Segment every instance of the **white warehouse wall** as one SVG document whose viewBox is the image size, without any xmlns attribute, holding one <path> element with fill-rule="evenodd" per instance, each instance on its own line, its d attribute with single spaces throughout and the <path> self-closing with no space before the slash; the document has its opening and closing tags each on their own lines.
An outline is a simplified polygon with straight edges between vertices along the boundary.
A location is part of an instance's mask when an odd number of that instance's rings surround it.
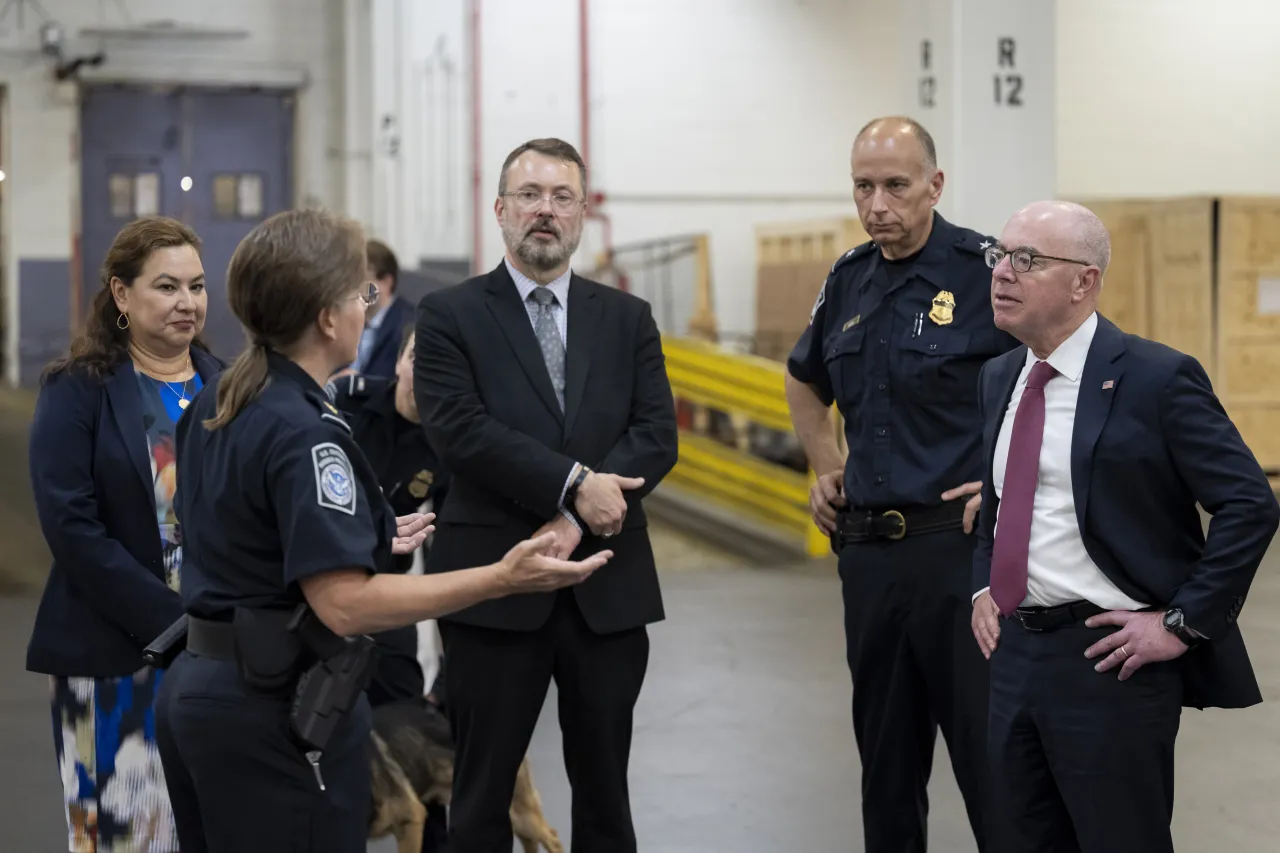
<svg viewBox="0 0 1280 853">
<path fill-rule="evenodd" d="M 62 29 L 68 56 L 88 55 L 103 47 L 108 59 L 100 68 L 83 68 L 81 78 L 212 84 L 300 84 L 295 153 L 296 202 L 343 207 L 344 174 L 341 10 L 339 0 L 223 0 L 217 4 L 195 0 L 127 0 L 123 3 L 60 2 L 41 4 Z M 3 133 L 4 205 L 7 381 L 16 384 L 18 367 L 19 259 L 71 260 L 78 218 L 79 168 L 76 160 L 78 112 L 75 84 L 56 84 L 48 61 L 39 55 L 40 17 L 28 3 L 21 29 L 12 8 L 0 27 L 0 82 L 7 94 Z M 136 25 L 164 19 L 202 26 L 248 30 L 248 38 L 230 41 L 162 40 L 105 43 L 79 37 L 82 28 Z"/>
<path fill-rule="evenodd" d="M 897 106 L 896 24 L 871 0 L 715 0 L 620 3 L 591 0 L 589 9 L 591 137 L 589 151 L 592 190 L 604 192 L 615 245 L 682 233 L 710 232 L 716 307 L 722 333 L 743 334 L 754 330 L 755 225 L 762 222 L 854 214 L 848 173 L 851 139 L 863 122 Z M 465 257 L 472 254 L 469 9 L 467 0 L 431 3 L 423 10 L 412 0 L 373 0 L 379 81 L 397 80 L 391 33 L 400 32 L 400 64 L 412 64 L 395 91 L 375 90 L 375 103 L 400 107 L 405 140 L 418 133 L 411 110 L 425 100 L 423 74 L 435 68 L 437 119 L 425 118 L 434 135 L 401 147 L 397 162 L 380 150 L 374 160 L 391 214 L 374 228 L 389 237 L 403 261 L 425 256 Z M 480 4 L 481 268 L 496 266 L 504 250 L 492 210 L 501 163 L 510 150 L 528 138 L 558 135 L 582 149 L 579 101 L 579 0 L 550 0 L 534 5 L 512 0 L 483 0 Z M 575 264 L 589 269 L 602 246 L 600 225 L 591 222 Z"/>
<path fill-rule="evenodd" d="M 1198 0 L 1059 0 L 1057 12 L 1058 63 L 1058 194 L 1073 197 L 1157 197 L 1196 194 L 1280 194 L 1280 109 L 1280 53 L 1275 40 L 1280 28 L 1280 6 L 1270 0 L 1221 0 L 1211 5 Z"/>
</svg>

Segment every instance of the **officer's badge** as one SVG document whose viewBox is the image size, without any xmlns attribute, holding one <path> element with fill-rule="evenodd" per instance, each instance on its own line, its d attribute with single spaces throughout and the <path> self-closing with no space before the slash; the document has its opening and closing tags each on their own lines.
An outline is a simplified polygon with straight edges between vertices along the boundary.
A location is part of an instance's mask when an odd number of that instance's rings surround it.
<svg viewBox="0 0 1280 853">
<path fill-rule="evenodd" d="M 317 500 L 320 506 L 340 511 L 354 516 L 356 509 L 356 485 L 353 477 L 351 465 L 344 451 L 337 444 L 325 442 L 312 447 L 313 464 L 317 486 Z"/>
<path fill-rule="evenodd" d="M 408 486 L 408 490 L 413 497 L 418 499 L 422 499 L 426 497 L 434 478 L 433 472 L 424 470 L 417 473 Z"/>
<path fill-rule="evenodd" d="M 859 324 L 861 319 L 861 314 L 856 315 L 845 323 L 842 328 L 842 332 L 847 330 Z"/>
<path fill-rule="evenodd" d="M 956 306 L 953 294 L 947 291 L 941 291 L 933 298 L 932 307 L 928 317 L 937 325 L 946 325 L 951 323 L 954 318 L 953 313 Z"/>
</svg>

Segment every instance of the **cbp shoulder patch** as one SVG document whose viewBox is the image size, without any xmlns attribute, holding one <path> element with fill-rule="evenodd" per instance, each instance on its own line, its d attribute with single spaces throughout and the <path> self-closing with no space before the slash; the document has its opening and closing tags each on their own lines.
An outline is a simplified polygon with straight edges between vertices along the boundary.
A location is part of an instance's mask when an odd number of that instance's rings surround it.
<svg viewBox="0 0 1280 853">
<path fill-rule="evenodd" d="M 350 462 L 344 451 L 336 444 L 327 442 L 312 447 L 313 466 L 316 479 L 318 504 L 322 507 L 343 512 L 354 516 L 356 509 L 356 486 Z"/>
<path fill-rule="evenodd" d="M 826 293 L 826 282 L 824 280 L 817 298 L 810 313 L 809 322 L 811 324 L 813 323 L 817 313 L 825 301 Z"/>
</svg>

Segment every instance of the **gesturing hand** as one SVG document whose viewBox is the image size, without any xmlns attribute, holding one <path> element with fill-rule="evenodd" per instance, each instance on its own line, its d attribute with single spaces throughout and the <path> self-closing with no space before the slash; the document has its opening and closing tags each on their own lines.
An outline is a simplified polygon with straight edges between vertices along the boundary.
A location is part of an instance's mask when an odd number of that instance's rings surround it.
<svg viewBox="0 0 1280 853">
<path fill-rule="evenodd" d="M 601 551 L 581 561 L 571 562 L 550 557 L 547 553 L 555 548 L 557 534 L 548 532 L 517 544 L 503 558 L 497 566 L 501 582 L 514 593 L 548 591 L 580 583 L 608 561 L 614 554 L 610 551 Z"/>
<path fill-rule="evenodd" d="M 816 525 L 825 535 L 831 535 L 836 529 L 837 509 L 846 505 L 846 500 L 843 494 L 843 482 L 844 472 L 840 469 L 819 476 L 810 489 L 810 510 Z"/>
<path fill-rule="evenodd" d="M 980 508 L 982 499 L 981 492 L 983 482 L 977 481 L 963 484 L 944 492 L 941 496 L 942 500 L 947 501 L 966 495 L 973 495 L 965 505 L 963 516 L 963 529 L 967 534 L 972 532 L 975 520 Z"/>
<path fill-rule="evenodd" d="M 985 657 L 989 660 L 992 653 L 996 650 L 1000 636 L 999 617 L 999 610 L 992 598 L 989 590 L 985 590 L 974 602 L 971 618 L 971 628 Z"/>
<path fill-rule="evenodd" d="M 1176 659 L 1187 651 L 1188 646 L 1162 626 L 1163 612 L 1110 611 L 1088 618 L 1085 625 L 1092 628 L 1107 625 L 1121 626 L 1120 629 L 1089 647 L 1084 654 L 1089 659 L 1108 655 L 1095 666 L 1097 672 L 1106 672 L 1123 663 L 1118 680 L 1128 680 L 1142 665 Z"/>
<path fill-rule="evenodd" d="M 413 513 L 397 517 L 396 522 L 397 526 L 396 535 L 392 543 L 392 554 L 406 554 L 411 553 L 423 544 L 426 538 L 434 529 L 431 523 L 435 517 L 434 513 Z"/>
</svg>

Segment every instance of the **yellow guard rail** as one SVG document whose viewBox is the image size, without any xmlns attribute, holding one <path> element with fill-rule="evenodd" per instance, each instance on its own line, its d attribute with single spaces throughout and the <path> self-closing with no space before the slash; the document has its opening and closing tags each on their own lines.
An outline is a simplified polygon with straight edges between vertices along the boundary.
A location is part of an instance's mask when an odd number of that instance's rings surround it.
<svg viewBox="0 0 1280 853">
<path fill-rule="evenodd" d="M 814 557 L 829 553 L 829 540 L 814 526 L 808 506 L 808 492 L 814 477 L 760 458 L 687 429 L 681 429 L 678 463 L 665 481 L 733 513 L 745 520 L 769 527 Z M 663 337 L 668 375 L 676 400 L 738 416 L 770 429 L 793 432 L 784 387 L 785 365 L 762 357 L 731 353 L 714 344 L 691 338 Z"/>
</svg>

